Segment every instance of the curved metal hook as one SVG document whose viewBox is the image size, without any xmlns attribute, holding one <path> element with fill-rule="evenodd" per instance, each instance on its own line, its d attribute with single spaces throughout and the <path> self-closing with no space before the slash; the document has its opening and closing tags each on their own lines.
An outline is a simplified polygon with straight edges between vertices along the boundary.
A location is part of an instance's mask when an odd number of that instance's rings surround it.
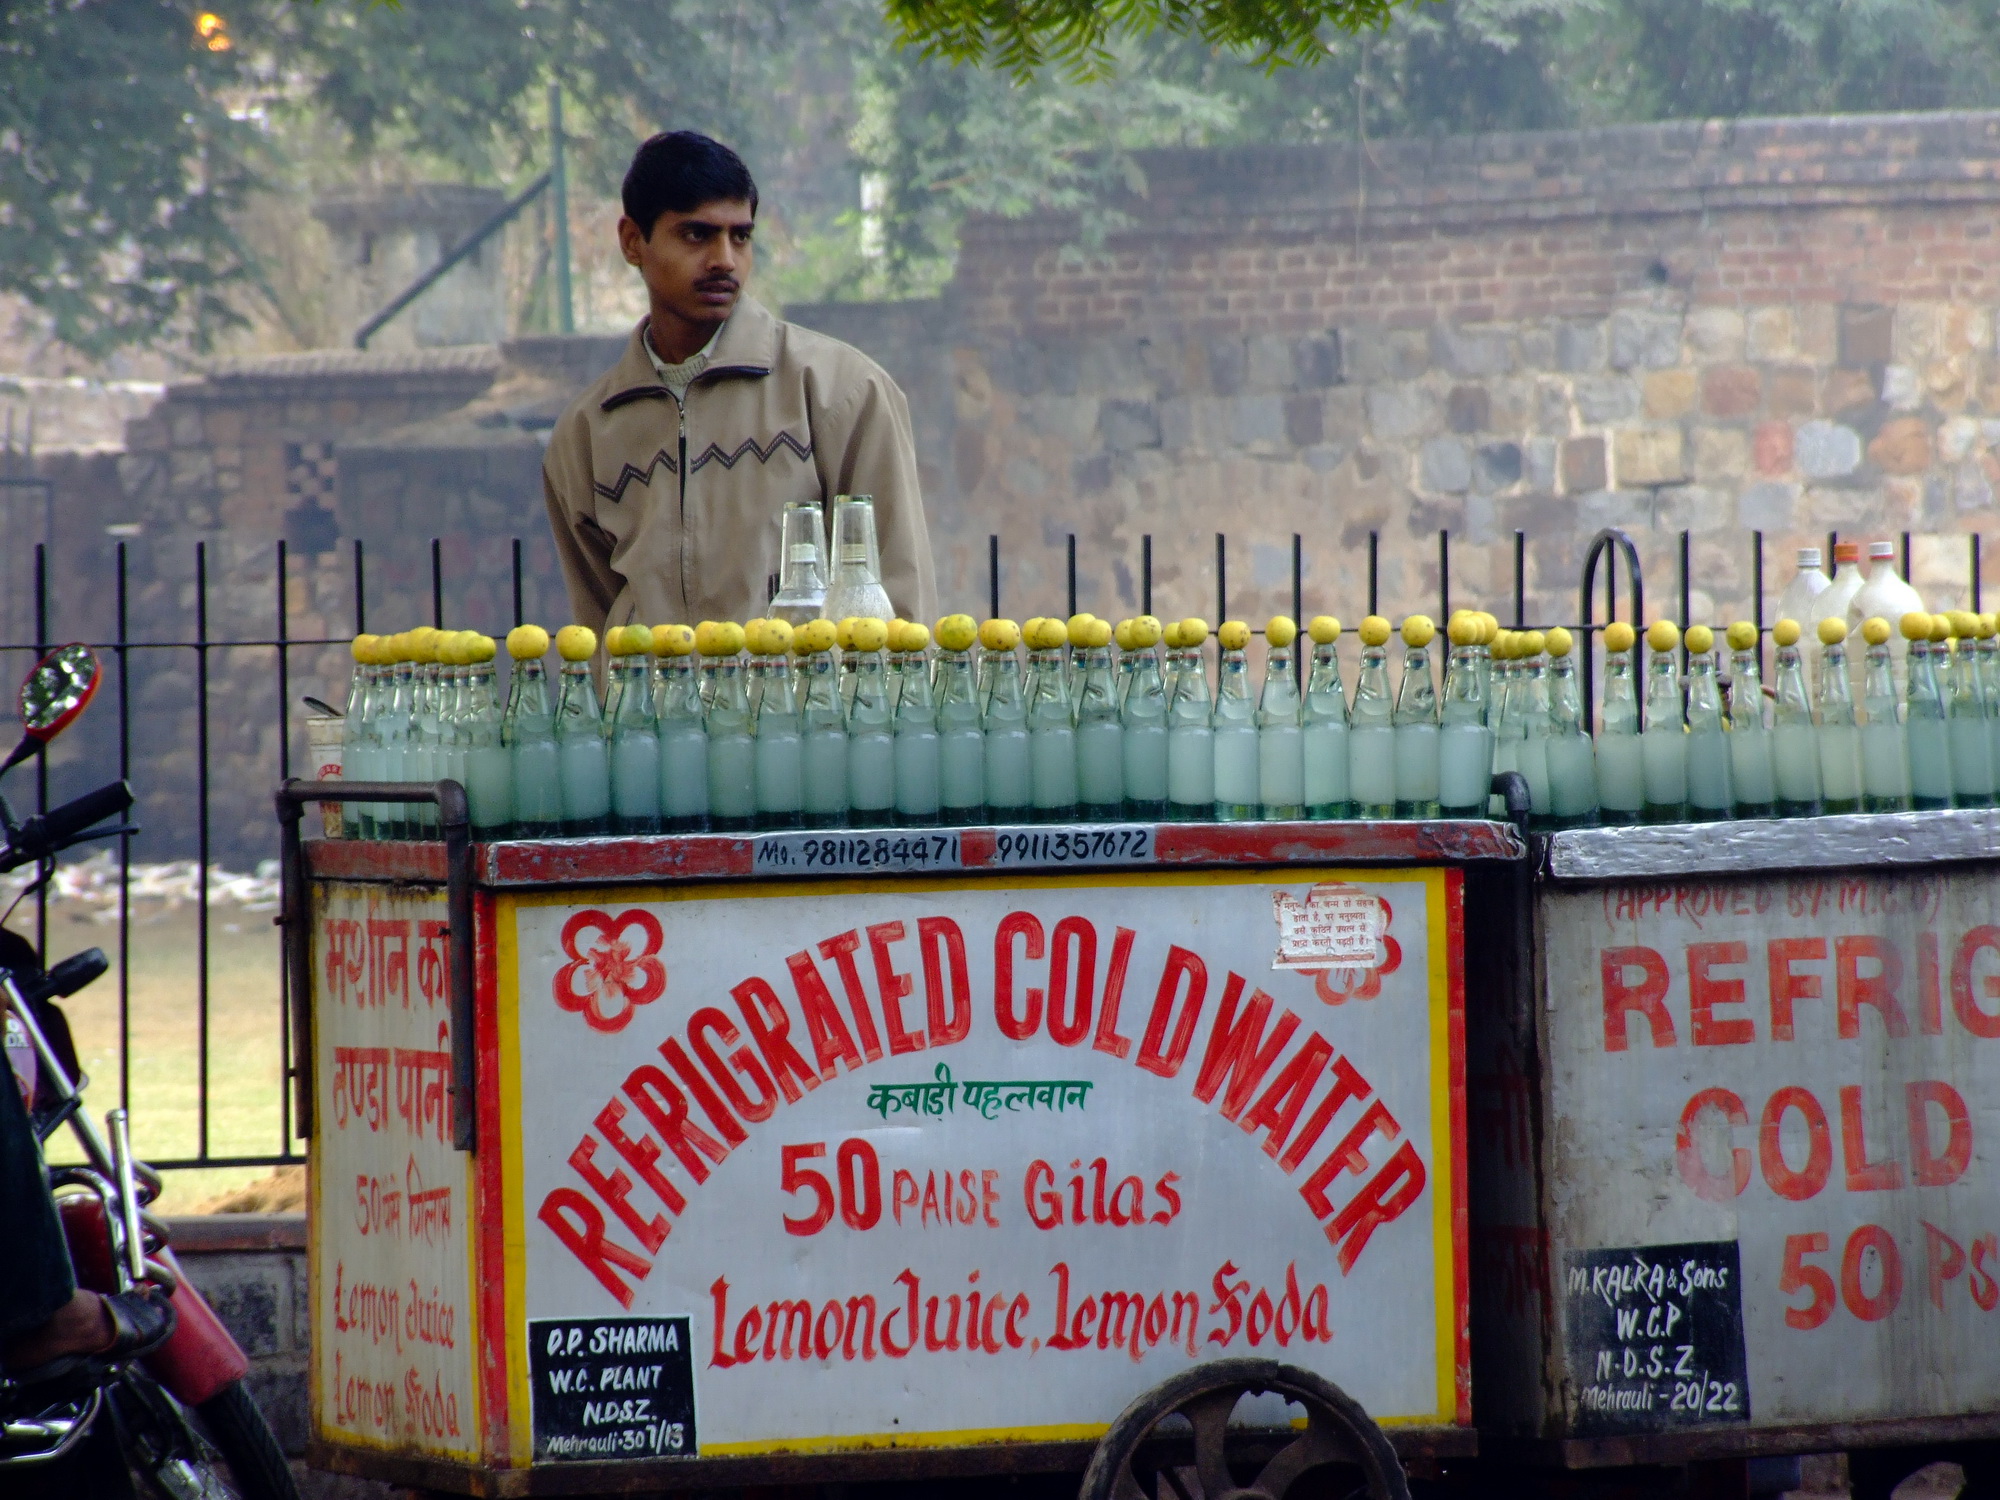
<svg viewBox="0 0 2000 1500">
<path fill-rule="evenodd" d="M 1616 611 L 1618 556 L 1622 554 L 1632 592 L 1632 617 L 1635 622 L 1644 621 L 1644 585 L 1637 547 L 1630 535 L 1618 528 L 1604 528 L 1593 537 L 1588 547 L 1581 572 L 1579 617 L 1584 649 L 1580 672 L 1583 716 L 1586 727 L 1594 722 L 1594 679 L 1591 649 L 1596 631 L 1592 600 L 1599 561 L 1608 551 L 1614 555 L 1606 570 L 1607 624 Z"/>
</svg>

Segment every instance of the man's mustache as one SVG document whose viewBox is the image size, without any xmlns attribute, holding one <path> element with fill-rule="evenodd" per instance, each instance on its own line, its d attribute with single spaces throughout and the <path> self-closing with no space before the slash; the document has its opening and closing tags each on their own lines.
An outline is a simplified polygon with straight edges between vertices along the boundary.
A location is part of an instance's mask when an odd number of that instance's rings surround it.
<svg viewBox="0 0 2000 1500">
<path fill-rule="evenodd" d="M 697 288 L 701 290 L 739 290 L 739 282 L 734 276 L 720 276 L 705 278 L 696 283 Z"/>
</svg>

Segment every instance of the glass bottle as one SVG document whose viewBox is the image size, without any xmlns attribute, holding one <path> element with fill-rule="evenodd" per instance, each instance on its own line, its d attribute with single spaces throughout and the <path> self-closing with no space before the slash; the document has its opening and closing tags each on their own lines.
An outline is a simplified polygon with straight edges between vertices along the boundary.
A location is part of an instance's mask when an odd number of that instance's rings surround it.
<svg viewBox="0 0 2000 1500">
<path fill-rule="evenodd" d="M 408 632 L 389 636 L 390 649 L 376 721 L 383 781 L 405 784 L 414 779 L 415 695 L 413 644 Z M 381 803 L 377 818 L 378 838 L 401 840 L 415 836 L 408 803 Z"/>
<path fill-rule="evenodd" d="M 783 620 L 769 617 L 761 623 L 757 642 L 745 641 L 762 662 L 762 683 L 754 723 L 755 749 L 753 771 L 758 827 L 769 829 L 791 829 L 802 825 L 804 802 L 804 753 L 797 685 L 790 667 L 793 628 Z"/>
<path fill-rule="evenodd" d="M 1080 645 L 1081 672 L 1077 679 L 1075 738 L 1079 816 L 1086 821 L 1115 822 L 1122 818 L 1124 805 L 1123 730 L 1117 697 L 1117 675 L 1111 651 L 1112 627 L 1108 622 L 1093 618 L 1087 623 Z"/>
<path fill-rule="evenodd" d="M 1680 630 L 1669 620 L 1657 620 L 1649 628 L 1646 639 L 1652 655 L 1648 664 L 1644 730 L 1641 743 L 1643 819 L 1652 823 L 1673 823 L 1687 820 L 1687 734 L 1676 652 L 1680 644 Z"/>
<path fill-rule="evenodd" d="M 1519 679 L 1519 657 L 1526 647 L 1525 632 L 1496 630 L 1486 680 L 1485 713 L 1493 738 L 1493 773 L 1520 771 L 1526 733 L 1516 689 Z M 1489 794 L 1489 810 L 1493 816 L 1504 816 L 1504 799 Z M 1448 668 L 1447 699 L 1450 693 Z M 1448 622 L 1448 637 L 1452 627 Z"/>
<path fill-rule="evenodd" d="M 825 615 L 827 588 L 823 507 L 816 501 L 788 501 L 780 515 L 780 571 L 778 588 L 767 607 L 770 616 L 795 628 Z"/>
<path fill-rule="evenodd" d="M 1302 703 L 1296 653 L 1297 625 L 1290 617 L 1276 616 L 1268 621 L 1264 632 L 1267 648 L 1265 673 L 1256 713 L 1258 784 L 1261 815 L 1266 820 L 1299 820 L 1306 815 L 1303 762 Z"/>
<path fill-rule="evenodd" d="M 1686 762 L 1689 819 L 1696 821 L 1726 820 L 1733 816 L 1734 792 L 1731 777 L 1731 749 L 1714 654 L 1714 631 L 1706 625 L 1690 626 L 1685 638 L 1688 652 Z"/>
<path fill-rule="evenodd" d="M 1156 648 L 1163 634 L 1162 623 L 1152 616 L 1140 616 L 1131 621 L 1123 664 L 1126 673 L 1120 701 L 1120 720 L 1122 731 L 1124 817 L 1150 822 L 1167 817 L 1169 796 L 1168 702 Z"/>
<path fill-rule="evenodd" d="M 980 699 L 987 815 L 997 822 L 1028 821 L 1032 801 L 1031 757 L 1023 685 L 1017 653 L 1022 629 L 1012 620 L 995 618 L 980 626 L 982 695 Z"/>
<path fill-rule="evenodd" d="M 1992 803 L 1993 777 L 1986 721 L 1986 706 L 1977 668 L 1975 642 L 1978 617 L 1964 611 L 1949 611 L 1942 617 L 1948 622 L 1949 640 L 1946 649 L 1945 689 L 1954 805 L 1960 807 L 1985 807 Z M 1938 639 L 1933 635 L 1933 663 L 1938 663 Z"/>
<path fill-rule="evenodd" d="M 748 684 L 741 658 L 746 643 L 744 626 L 733 622 L 707 622 L 696 628 L 696 649 L 703 655 L 708 819 L 711 830 L 725 832 L 750 831 L 756 824 L 753 726 L 748 699 Z"/>
<path fill-rule="evenodd" d="M 1495 759 L 1495 731 L 1487 722 L 1487 708 L 1476 646 L 1481 627 L 1468 613 L 1450 621 L 1447 632 L 1451 647 L 1447 666 L 1441 728 L 1437 742 L 1439 815 L 1456 818 L 1484 818 L 1488 813 Z"/>
<path fill-rule="evenodd" d="M 1425 615 L 1407 616 L 1401 629 L 1405 648 L 1402 679 L 1399 684 L 1393 721 L 1397 818 L 1433 818 L 1439 816 L 1439 706 L 1427 648 L 1436 635 L 1435 624 Z"/>
<path fill-rule="evenodd" d="M 446 632 L 439 646 L 440 676 L 439 740 L 442 778 L 455 781 L 469 792 L 469 758 L 465 727 L 468 681 L 473 652 L 479 639 L 476 633 L 469 631 Z"/>
<path fill-rule="evenodd" d="M 708 827 L 707 740 L 701 683 L 694 667 L 695 630 L 683 624 L 655 626 L 651 632 L 651 647 L 658 660 L 659 676 L 656 689 L 657 729 L 660 745 L 660 800 L 663 825 L 668 832 L 700 832 Z"/>
<path fill-rule="evenodd" d="M 927 655 L 930 633 L 924 625 L 906 622 L 901 641 L 905 663 L 903 685 L 895 708 L 894 765 L 896 822 L 906 826 L 937 826 L 941 808 L 942 756 L 935 703 Z"/>
<path fill-rule="evenodd" d="M 1953 806 L 1953 789 L 1945 696 L 1937 674 L 1937 649 L 1932 642 L 1935 617 L 1921 610 L 1906 613 L 1900 622 L 1900 632 L 1908 642 L 1906 704 L 1904 730 L 1913 806 L 1917 810 L 1940 810 Z"/>
<path fill-rule="evenodd" d="M 1989 763 L 1992 773 L 1996 800 L 2000 800 L 2000 650 L 1996 650 L 1994 614 L 1987 613 L 1972 617 L 1976 625 L 1975 656 L 1975 671 L 1978 676 L 1988 735 Z"/>
<path fill-rule="evenodd" d="M 1220 651 L 1215 699 L 1211 718 L 1215 816 L 1218 821 L 1248 821 L 1260 817 L 1258 734 L 1245 653 L 1250 632 L 1244 621 L 1225 621 L 1216 634 Z"/>
<path fill-rule="evenodd" d="M 1797 644 L 1802 630 L 1795 620 L 1781 619 L 1772 632 L 1777 647 L 1773 723 L 1773 761 L 1779 817 L 1813 816 L 1818 812 L 1821 792 L 1820 767 L 1813 714 Z"/>
<path fill-rule="evenodd" d="M 1215 813 L 1212 709 L 1202 648 L 1208 636 L 1207 622 L 1191 616 L 1175 625 L 1177 666 L 1168 711 L 1168 790 L 1169 816 L 1176 821 L 1209 821 Z"/>
<path fill-rule="evenodd" d="M 1821 811 L 1826 814 L 1858 813 L 1864 809 L 1860 738 L 1850 684 L 1845 646 L 1847 624 L 1844 612 L 1840 616 L 1825 615 L 1818 623 L 1817 634 L 1822 646 L 1817 684 L 1817 742 L 1820 762 Z"/>
<path fill-rule="evenodd" d="M 1615 622 L 1605 628 L 1606 657 L 1600 731 L 1595 748 L 1600 822 L 1615 825 L 1639 822 L 1644 808 L 1644 777 L 1638 701 L 1631 652 L 1638 636 L 1626 622 Z"/>
<path fill-rule="evenodd" d="M 1874 813 L 1907 811 L 1910 807 L 1910 778 L 1903 728 L 1899 721 L 1894 657 L 1890 647 L 1891 629 L 1887 619 L 1872 615 L 1861 624 L 1866 645 L 1863 706 L 1866 720 L 1860 732 L 1863 811 Z"/>
<path fill-rule="evenodd" d="M 1063 648 L 1068 636 L 1064 621 L 1038 618 L 1029 639 L 1030 655 L 1026 718 L 1029 735 L 1031 804 L 1036 821 L 1063 822 L 1076 818 L 1078 793 L 1074 719 Z"/>
<path fill-rule="evenodd" d="M 376 688 L 381 676 L 377 661 L 380 638 L 370 632 L 356 635 L 350 648 L 354 664 L 342 722 L 342 778 L 350 783 L 382 780 L 380 744 L 376 720 Z M 344 837 L 359 839 L 378 838 L 376 803 L 343 803 L 342 828 Z"/>
<path fill-rule="evenodd" d="M 893 821 L 896 803 L 894 724 L 888 700 L 887 668 L 883 653 L 888 640 L 888 622 L 877 617 L 855 618 L 851 632 L 855 668 L 853 697 L 848 709 L 848 803 L 850 824 L 859 827 L 885 826 Z"/>
<path fill-rule="evenodd" d="M 1517 768 L 1529 785 L 1531 826 L 1535 819 L 1546 820 L 1553 816 L 1553 797 L 1548 758 L 1551 710 L 1546 669 L 1543 656 L 1548 636 L 1542 631 L 1527 631 L 1518 642 L 1512 693 L 1516 707 L 1511 716 L 1520 726 L 1520 737 L 1516 742 Z"/>
<path fill-rule="evenodd" d="M 466 761 L 466 786 L 473 837 L 482 841 L 506 838 L 513 819 L 513 792 L 510 756 L 504 743 L 495 664 L 497 642 L 481 634 L 473 642 L 467 675 L 464 710 L 460 722 Z"/>
<path fill-rule="evenodd" d="M 937 631 L 939 650 L 934 681 L 934 698 L 940 750 L 940 817 L 946 824 L 961 826 L 980 823 L 985 817 L 985 751 L 977 673 L 970 649 L 977 640 L 977 626 L 969 615 L 955 614 L 940 619 Z"/>
<path fill-rule="evenodd" d="M 1732 670 L 1728 697 L 1730 769 L 1734 814 L 1738 819 L 1776 817 L 1776 786 L 1771 731 L 1767 725 L 1761 681 L 1760 632 L 1752 621 L 1736 621 L 1728 628 L 1727 641 L 1732 651 Z"/>
<path fill-rule="evenodd" d="M 603 717 L 590 664 L 597 647 L 596 633 L 587 628 L 573 625 L 559 630 L 556 645 L 563 663 L 553 732 L 558 747 L 562 832 L 567 838 L 607 834 L 611 828 L 609 751 Z"/>
<path fill-rule="evenodd" d="M 872 495 L 836 495 L 834 502 L 832 551 L 833 573 L 825 594 L 823 613 L 836 622 L 851 618 L 887 621 L 896 614 L 882 583 L 877 529 Z"/>
<path fill-rule="evenodd" d="M 406 779 L 414 784 L 433 785 L 444 776 L 443 698 L 439 650 L 444 632 L 434 627 L 422 627 L 412 633 L 413 679 L 412 712 Z M 440 834 L 435 803 L 422 802 L 405 805 L 407 837 L 435 840 Z"/>
<path fill-rule="evenodd" d="M 1342 625 L 1336 617 L 1317 616 L 1308 623 L 1308 633 L 1314 644 L 1302 709 L 1301 750 L 1303 789 L 1308 819 L 1344 819 L 1350 815 L 1349 778 L 1348 710 L 1337 650 Z"/>
<path fill-rule="evenodd" d="M 1396 753 L 1386 645 L 1393 630 L 1388 619 L 1372 614 L 1362 621 L 1360 635 L 1363 646 L 1349 729 L 1349 784 L 1353 816 L 1366 819 L 1387 819 L 1396 816 Z"/>
<path fill-rule="evenodd" d="M 793 643 L 801 679 L 802 783 L 802 822 L 808 828 L 842 827 L 847 820 L 849 764 L 846 713 L 840 694 L 841 675 L 832 653 L 838 629 L 830 620 L 818 619 L 798 627 Z"/>
<path fill-rule="evenodd" d="M 606 711 L 611 723 L 609 748 L 611 832 L 633 835 L 658 833 L 661 822 L 661 779 L 657 708 L 652 682 L 651 632 L 645 626 L 618 626 L 606 632 L 606 649 L 610 656 Z"/>
<path fill-rule="evenodd" d="M 562 812 L 559 754 L 554 732 L 554 717 L 543 660 L 550 643 L 547 631 L 535 625 L 522 625 L 509 632 L 506 644 L 513 664 L 502 740 L 508 751 L 513 789 L 513 838 L 552 838 L 562 834 Z"/>
<path fill-rule="evenodd" d="M 1597 784 L 1594 747 L 1583 716 L 1573 638 L 1568 630 L 1559 626 L 1546 633 L 1545 642 L 1549 657 L 1549 714 L 1546 751 L 1550 788 L 1549 824 L 1554 827 L 1588 826 L 1597 813 Z"/>
</svg>

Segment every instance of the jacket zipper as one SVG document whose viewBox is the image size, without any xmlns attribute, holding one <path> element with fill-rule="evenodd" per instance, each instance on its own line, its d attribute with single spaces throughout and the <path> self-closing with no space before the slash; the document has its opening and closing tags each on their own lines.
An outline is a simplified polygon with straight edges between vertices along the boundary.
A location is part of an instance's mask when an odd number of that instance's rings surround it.
<svg viewBox="0 0 2000 1500">
<path fill-rule="evenodd" d="M 680 609 L 684 617 L 688 613 L 687 568 L 688 541 L 686 515 L 687 483 L 687 429 L 685 396 L 676 400 L 678 419 L 680 546 L 679 571 L 681 600 Z"/>
</svg>

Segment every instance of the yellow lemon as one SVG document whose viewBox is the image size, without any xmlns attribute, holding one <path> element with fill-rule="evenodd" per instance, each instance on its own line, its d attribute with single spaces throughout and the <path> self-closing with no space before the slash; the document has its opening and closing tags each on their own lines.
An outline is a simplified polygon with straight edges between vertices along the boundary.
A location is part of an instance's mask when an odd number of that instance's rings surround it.
<svg viewBox="0 0 2000 1500">
<path fill-rule="evenodd" d="M 1925 611 L 1910 611 L 1901 616 L 1899 623 L 1900 632 L 1905 639 L 1911 641 L 1929 639 L 1931 632 L 1931 616 Z"/>
<path fill-rule="evenodd" d="M 1977 616 L 1968 611 L 1954 610 L 1947 613 L 1952 635 L 1961 639 L 1975 637 L 1978 629 Z"/>
<path fill-rule="evenodd" d="M 979 641 L 986 650 L 997 652 L 1013 652 L 1022 638 L 1022 628 L 1012 619 L 994 618 L 983 622 L 979 629 Z"/>
<path fill-rule="evenodd" d="M 828 651 L 835 645 L 837 638 L 837 627 L 833 622 L 823 619 L 816 619 L 798 626 L 794 633 L 792 645 L 795 652 L 801 654 L 816 653 Z"/>
<path fill-rule="evenodd" d="M 1407 647 L 1417 649 L 1425 647 L 1436 637 L 1435 623 L 1426 615 L 1416 614 L 1405 618 L 1401 628 L 1401 635 Z"/>
<path fill-rule="evenodd" d="M 1363 619 L 1360 626 L 1360 637 L 1365 647 L 1379 647 L 1385 645 L 1393 632 L 1393 628 L 1389 620 L 1384 617 L 1371 614 Z"/>
<path fill-rule="evenodd" d="M 1884 644 L 1889 640 L 1891 633 L 1890 623 L 1884 618 L 1879 616 L 1873 616 L 1863 622 L 1862 631 L 1864 641 L 1871 646 Z"/>
<path fill-rule="evenodd" d="M 351 646 L 352 657 L 355 662 L 365 664 L 371 661 L 378 639 L 377 635 L 370 633 L 363 633 L 355 636 Z"/>
<path fill-rule="evenodd" d="M 1065 621 L 1052 617 L 1041 617 L 1032 623 L 1031 632 L 1026 641 L 1032 650 L 1058 650 L 1070 639 Z"/>
<path fill-rule="evenodd" d="M 1163 626 L 1158 618 L 1148 615 L 1140 615 L 1131 621 L 1132 650 L 1147 651 L 1160 643 L 1163 635 Z"/>
<path fill-rule="evenodd" d="M 1163 642 L 1171 650 L 1181 649 L 1183 642 L 1182 622 L 1177 620 L 1166 623 L 1163 630 Z"/>
<path fill-rule="evenodd" d="M 1949 620 L 1946 614 L 1936 613 L 1930 616 L 1930 639 L 1934 644 L 1948 641 L 1952 634 Z"/>
<path fill-rule="evenodd" d="M 1983 613 L 1977 616 L 1977 634 L 1980 639 L 1992 638 L 2000 628 L 2000 623 L 1996 623 L 1996 615 L 1992 613 Z"/>
<path fill-rule="evenodd" d="M 1203 645 L 1209 637 L 1210 627 L 1204 618 L 1191 616 L 1183 618 L 1180 623 L 1181 637 L 1182 648 L 1197 648 Z"/>
<path fill-rule="evenodd" d="M 1534 630 L 1525 633 L 1521 638 L 1521 651 L 1524 658 L 1533 658 L 1541 655 L 1547 647 L 1547 635 L 1544 631 Z"/>
<path fill-rule="evenodd" d="M 1758 630 L 1755 624 L 1749 621 L 1739 620 L 1729 625 L 1726 636 L 1727 643 L 1734 651 L 1745 651 L 1754 647 L 1758 640 Z"/>
<path fill-rule="evenodd" d="M 1817 627 L 1817 636 L 1823 646 L 1830 646 L 1844 642 L 1848 635 L 1848 628 L 1844 619 L 1833 617 L 1827 617 L 1820 620 Z"/>
<path fill-rule="evenodd" d="M 1773 629 L 1772 633 L 1775 644 L 1781 647 L 1788 647 L 1796 644 L 1802 635 L 1802 630 L 1799 622 L 1789 619 L 1781 619 Z"/>
<path fill-rule="evenodd" d="M 1647 630 L 1647 644 L 1654 653 L 1662 653 L 1672 650 L 1680 644 L 1680 630 L 1670 620 L 1658 619 Z"/>
<path fill-rule="evenodd" d="M 1714 648 L 1714 630 L 1706 625 L 1691 625 L 1685 635 L 1685 645 L 1690 652 L 1699 656 L 1708 655 Z"/>
<path fill-rule="evenodd" d="M 1096 618 L 1088 612 L 1081 612 L 1073 615 L 1064 623 L 1068 641 L 1072 646 L 1081 647 L 1088 646 L 1089 625 Z"/>
<path fill-rule="evenodd" d="M 536 625 L 525 624 L 514 627 L 506 636 L 506 647 L 511 658 L 515 660 L 539 659 L 545 655 L 549 649 L 550 639 L 546 629 Z"/>
<path fill-rule="evenodd" d="M 558 653 L 565 662 L 585 661 L 595 652 L 597 645 L 597 634 L 588 627 L 572 624 L 561 628 L 556 635 L 556 646 Z"/>
<path fill-rule="evenodd" d="M 1604 641 L 1607 651 L 1618 652 L 1630 650 L 1636 639 L 1636 632 L 1629 623 L 1620 621 L 1608 625 L 1604 632 Z"/>
<path fill-rule="evenodd" d="M 695 644 L 695 630 L 686 624 L 660 624 L 651 628 L 650 637 L 651 650 L 658 656 L 685 657 L 693 652 Z"/>
<path fill-rule="evenodd" d="M 477 661 L 481 663 L 490 662 L 496 658 L 498 644 L 494 638 L 488 635 L 481 634 L 479 637 Z"/>
<path fill-rule="evenodd" d="M 794 628 L 787 622 L 777 619 L 768 619 L 763 622 L 763 631 L 768 655 L 784 655 L 791 649 L 794 638 Z"/>
<path fill-rule="evenodd" d="M 1545 648 L 1551 657 L 1558 658 L 1567 657 L 1573 648 L 1573 636 L 1565 627 L 1555 627 L 1545 633 Z"/>
<path fill-rule="evenodd" d="M 1113 638 L 1113 628 L 1110 622 L 1094 617 L 1089 627 L 1086 643 L 1089 649 L 1100 650 L 1111 645 Z"/>
<path fill-rule="evenodd" d="M 962 651 L 970 648 L 978 637 L 978 626 L 971 616 L 964 614 L 953 614 L 941 618 L 936 625 L 936 638 L 941 648 L 951 651 Z"/>
<path fill-rule="evenodd" d="M 1447 635 L 1453 646 L 1470 646 L 1476 644 L 1483 633 L 1483 624 L 1468 612 L 1458 612 L 1447 622 Z"/>
<path fill-rule="evenodd" d="M 1342 625 L 1337 617 L 1326 615 L 1314 616 L 1308 623 L 1307 632 L 1314 643 L 1323 645 L 1336 643 L 1342 632 Z"/>
<path fill-rule="evenodd" d="M 1135 649 L 1132 642 L 1133 619 L 1129 618 L 1118 621 L 1113 632 L 1113 639 L 1121 652 L 1129 652 Z"/>
<path fill-rule="evenodd" d="M 836 626 L 836 641 L 839 648 L 844 651 L 853 649 L 852 633 L 853 627 L 859 617 L 842 617 Z"/>
<path fill-rule="evenodd" d="M 1229 620 L 1222 623 L 1217 632 L 1217 639 L 1222 649 L 1232 651 L 1245 649 L 1250 637 L 1250 630 L 1246 622 L 1239 620 Z"/>
<path fill-rule="evenodd" d="M 926 651 L 931 641 L 931 633 L 928 627 L 918 622 L 906 622 L 903 634 L 903 651 L 910 654 L 920 654 Z"/>
<path fill-rule="evenodd" d="M 882 620 L 871 617 L 855 617 L 852 622 L 851 639 L 853 649 L 859 652 L 870 653 L 882 650 L 888 642 L 888 624 Z"/>
<path fill-rule="evenodd" d="M 1481 611 L 1478 615 L 1484 627 L 1483 641 L 1490 644 L 1501 628 L 1496 616 L 1490 613 Z"/>
<path fill-rule="evenodd" d="M 1289 647 L 1298 637 L 1298 627 L 1290 617 L 1280 615 L 1270 618 L 1265 628 L 1265 637 L 1268 645 L 1274 648 Z"/>
</svg>

